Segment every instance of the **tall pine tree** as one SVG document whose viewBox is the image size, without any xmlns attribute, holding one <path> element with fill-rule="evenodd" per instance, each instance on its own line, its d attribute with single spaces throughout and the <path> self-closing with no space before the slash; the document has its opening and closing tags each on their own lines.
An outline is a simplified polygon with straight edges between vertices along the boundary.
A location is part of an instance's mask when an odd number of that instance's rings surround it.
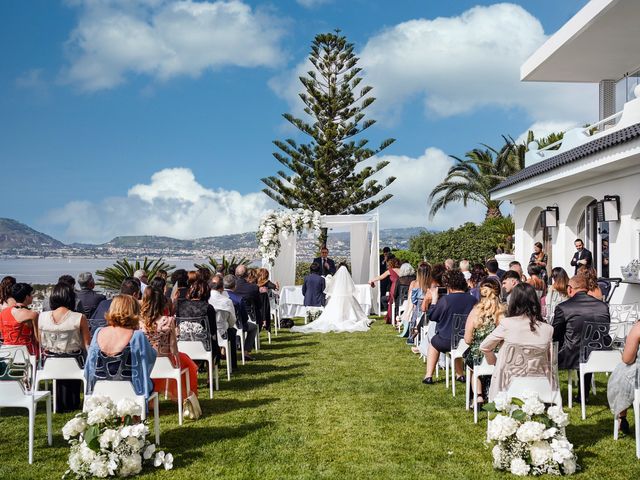
<svg viewBox="0 0 640 480">
<path fill-rule="evenodd" d="M 389 161 L 379 161 L 373 166 L 363 164 L 371 157 L 379 153 L 393 143 L 395 139 L 387 139 L 376 149 L 367 148 L 368 140 L 356 137 L 374 124 L 376 120 L 364 120 L 364 110 L 374 102 L 375 98 L 368 96 L 371 86 L 358 87 L 362 81 L 361 68 L 357 67 L 358 59 L 353 52 L 354 46 L 336 29 L 336 33 L 317 34 L 312 44 L 309 59 L 314 68 L 299 78 L 306 91 L 299 95 L 305 105 L 304 111 L 312 118 L 312 124 L 287 113 L 283 115 L 286 120 L 312 139 L 307 143 L 299 144 L 292 139 L 273 141 L 279 150 L 272 155 L 290 172 L 278 171 L 276 175 L 261 179 L 267 188 L 262 189 L 264 193 L 286 208 L 305 208 L 319 211 L 323 214 L 360 214 L 369 212 L 391 198 L 391 194 L 377 195 L 394 181 L 396 177 L 389 177 L 381 183 L 371 177 L 388 165 Z M 327 231 L 323 230 L 320 240 L 321 245 L 326 242 Z"/>
</svg>

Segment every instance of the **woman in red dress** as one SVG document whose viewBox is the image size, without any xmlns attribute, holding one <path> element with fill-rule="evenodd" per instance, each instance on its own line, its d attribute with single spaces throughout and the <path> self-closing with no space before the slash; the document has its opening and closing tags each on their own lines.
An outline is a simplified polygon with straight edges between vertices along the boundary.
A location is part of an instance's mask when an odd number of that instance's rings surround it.
<svg viewBox="0 0 640 480">
<path fill-rule="evenodd" d="M 388 304 L 386 316 L 386 323 L 391 325 L 392 321 L 393 303 L 395 295 L 396 285 L 400 275 L 400 262 L 397 258 L 393 257 L 387 259 L 387 270 L 379 276 L 369 281 L 372 288 L 374 287 L 374 283 L 389 277 L 391 281 L 388 297 Z"/>
<path fill-rule="evenodd" d="M 27 347 L 31 355 L 37 355 L 37 325 L 38 313 L 32 311 L 28 308 L 33 299 L 32 295 L 33 289 L 30 284 L 22 283 L 17 283 L 12 287 L 11 296 L 15 302 L 13 306 L 4 309 L 0 314 L 0 324 L 4 345 L 23 345 Z"/>
</svg>

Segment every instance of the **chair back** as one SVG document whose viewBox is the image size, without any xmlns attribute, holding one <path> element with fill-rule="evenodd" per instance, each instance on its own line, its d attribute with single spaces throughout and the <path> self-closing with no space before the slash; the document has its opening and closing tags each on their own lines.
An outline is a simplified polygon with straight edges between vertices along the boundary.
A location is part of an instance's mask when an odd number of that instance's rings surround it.
<svg viewBox="0 0 640 480">
<path fill-rule="evenodd" d="M 23 345 L 2 345 L 0 348 L 0 381 L 19 381 L 29 390 L 33 377 L 33 372 L 35 357 L 30 355 L 27 347 Z"/>
<path fill-rule="evenodd" d="M 88 383 L 87 390 L 89 394 L 95 394 L 94 387 L 99 381 L 114 382 L 122 381 L 129 382 L 132 380 L 134 373 L 134 359 L 131 353 L 130 345 L 127 345 L 122 352 L 112 356 L 107 355 L 99 350 L 96 360 L 96 364 L 93 377 L 88 379 Z"/>
<path fill-rule="evenodd" d="M 554 388 L 548 378 L 544 377 L 514 377 L 511 382 L 507 390 L 507 395 L 511 398 L 518 398 L 523 399 L 525 395 L 533 391 L 537 393 L 542 402 L 561 405 L 562 401 L 560 391 L 556 388 Z"/>
<path fill-rule="evenodd" d="M 0 406 L 3 407 L 22 406 L 23 404 L 26 393 L 24 385 L 21 381 L 13 380 L 8 381 L 0 381 Z"/>
<path fill-rule="evenodd" d="M 158 356 L 154 364 L 151 374 L 151 378 L 167 378 L 162 375 L 173 375 L 176 369 L 181 367 L 174 365 L 171 361 L 169 357 L 164 357 Z"/>
<path fill-rule="evenodd" d="M 403 302 L 403 300 L 407 298 L 409 290 L 409 285 L 399 284 L 396 287 L 396 289 L 394 301 L 395 315 L 398 315 L 399 309 Z"/>
<path fill-rule="evenodd" d="M 227 340 L 228 336 L 228 332 L 227 332 L 229 324 L 229 319 L 231 315 L 231 312 L 225 310 L 218 309 L 216 312 L 216 319 L 218 342 L 219 344 L 223 344 Z"/>
<path fill-rule="evenodd" d="M 131 382 L 127 380 L 100 380 L 95 383 L 92 393 L 94 395 L 102 395 L 110 397 L 113 402 L 116 403 L 122 399 L 129 398 L 134 400 L 138 397 Z"/>
<path fill-rule="evenodd" d="M 630 304 L 609 304 L 609 308 L 610 316 L 611 323 L 630 322 L 634 322 L 640 319 L 640 312 L 639 308 L 638 303 L 632 303 Z"/>
<path fill-rule="evenodd" d="M 585 321 L 583 326 L 580 344 L 580 355 L 579 359 L 580 363 L 587 363 L 592 352 L 597 351 L 603 351 L 620 350 L 624 349 L 624 345 L 627 333 L 630 327 L 631 322 L 608 323 Z"/>
<path fill-rule="evenodd" d="M 243 303 L 249 319 L 257 323 L 257 319 L 255 307 L 253 303 L 253 302 L 243 299 Z"/>
<path fill-rule="evenodd" d="M 67 330 L 56 331 L 48 330 L 40 330 L 40 344 L 41 352 L 68 353 L 81 353 L 83 349 L 82 346 L 82 340 L 78 329 L 71 329 Z"/>
<path fill-rule="evenodd" d="M 460 342 L 464 337 L 466 322 L 468 314 L 454 314 L 452 320 L 451 350 L 456 350 Z"/>
<path fill-rule="evenodd" d="M 554 345 L 531 345 L 505 342 L 500 349 L 499 353 L 500 361 L 502 368 L 494 378 L 498 383 L 498 391 L 508 391 L 513 380 L 517 378 L 544 378 L 554 391 L 558 389 L 557 370 L 557 362 Z"/>
<path fill-rule="evenodd" d="M 190 341 L 201 342 L 206 351 L 212 351 L 212 346 L 211 335 L 208 317 L 204 316 L 199 317 L 176 317 L 176 324 L 178 328 L 178 341 Z"/>
</svg>

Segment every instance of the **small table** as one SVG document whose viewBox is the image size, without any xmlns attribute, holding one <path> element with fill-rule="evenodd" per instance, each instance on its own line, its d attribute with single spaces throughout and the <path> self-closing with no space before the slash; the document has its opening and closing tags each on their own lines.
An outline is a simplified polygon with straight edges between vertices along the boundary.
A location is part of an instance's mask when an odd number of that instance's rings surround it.
<svg viewBox="0 0 640 480">
<path fill-rule="evenodd" d="M 306 307 L 304 307 L 304 297 L 302 293 L 302 286 L 285 286 L 280 289 L 279 308 L 280 318 L 306 317 Z M 366 314 L 369 315 L 372 303 L 372 290 L 369 284 L 359 284 L 355 286 L 356 290 L 354 296 Z"/>
</svg>

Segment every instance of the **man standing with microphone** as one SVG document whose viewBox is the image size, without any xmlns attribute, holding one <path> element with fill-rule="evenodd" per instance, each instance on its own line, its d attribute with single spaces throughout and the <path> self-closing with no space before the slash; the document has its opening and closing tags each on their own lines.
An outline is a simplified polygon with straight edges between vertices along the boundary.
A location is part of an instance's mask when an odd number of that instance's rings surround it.
<svg viewBox="0 0 640 480">
<path fill-rule="evenodd" d="M 329 251 L 327 247 L 323 246 L 320 252 L 321 256 L 314 259 L 314 262 L 317 262 L 320 266 L 320 272 L 319 272 L 321 276 L 332 275 L 336 274 L 336 268 L 335 263 L 332 259 L 328 258 Z"/>
</svg>

